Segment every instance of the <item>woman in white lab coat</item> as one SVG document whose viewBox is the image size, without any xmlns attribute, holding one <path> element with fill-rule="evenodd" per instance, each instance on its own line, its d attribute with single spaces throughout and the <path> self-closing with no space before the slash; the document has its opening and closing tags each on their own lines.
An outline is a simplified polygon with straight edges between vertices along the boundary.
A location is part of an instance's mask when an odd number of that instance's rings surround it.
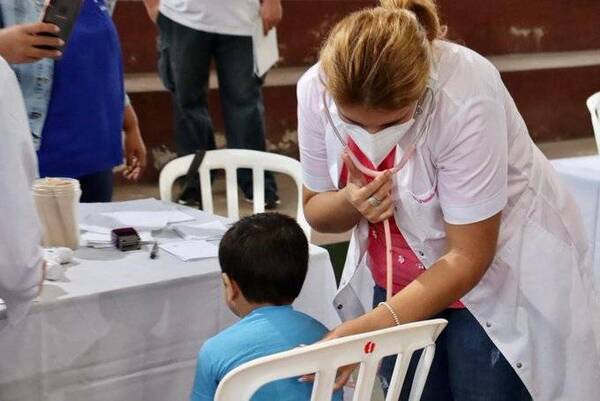
<svg viewBox="0 0 600 401">
<path fill-rule="evenodd" d="M 444 317 L 450 322 L 438 341 L 436 354 L 422 400 L 487 401 L 553 400 L 596 401 L 600 395 L 600 362 L 590 266 L 579 212 L 550 165 L 531 140 L 523 120 L 495 68 L 481 56 L 464 47 L 443 40 L 443 32 L 432 0 L 381 0 L 381 7 L 360 11 L 345 18 L 332 31 L 321 52 L 320 62 L 309 70 L 298 84 L 299 142 L 305 182 L 305 214 L 312 227 L 321 232 L 341 232 L 354 228 L 350 248 L 335 305 L 344 321 L 329 337 L 339 337 L 435 317 Z M 387 274 L 385 224 L 389 217 L 393 274 Z M 389 360 L 380 371 L 385 386 L 391 375 Z M 385 302 L 387 287 L 394 296 Z"/>
</svg>

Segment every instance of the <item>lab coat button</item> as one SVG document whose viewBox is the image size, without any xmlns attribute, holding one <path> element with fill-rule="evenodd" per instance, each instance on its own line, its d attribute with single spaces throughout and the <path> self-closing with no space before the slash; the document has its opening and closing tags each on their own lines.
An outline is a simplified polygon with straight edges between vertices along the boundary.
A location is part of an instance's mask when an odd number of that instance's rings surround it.
<svg viewBox="0 0 600 401">
<path fill-rule="evenodd" d="M 523 367 L 521 366 L 523 366 L 521 362 L 517 362 L 519 363 L 516 363 L 516 367 L 519 369 Z"/>
<path fill-rule="evenodd" d="M 491 328 L 492 326 L 493 325 L 489 322 L 486 322 L 485 325 L 487 328 Z"/>
<path fill-rule="evenodd" d="M 340 305 L 337 305 L 337 309 L 339 310 L 343 309 L 343 305 L 342 304 L 338 304 Z"/>
<path fill-rule="evenodd" d="M 418 251 L 418 252 L 421 257 L 425 256 L 424 252 L 422 251 Z"/>
</svg>

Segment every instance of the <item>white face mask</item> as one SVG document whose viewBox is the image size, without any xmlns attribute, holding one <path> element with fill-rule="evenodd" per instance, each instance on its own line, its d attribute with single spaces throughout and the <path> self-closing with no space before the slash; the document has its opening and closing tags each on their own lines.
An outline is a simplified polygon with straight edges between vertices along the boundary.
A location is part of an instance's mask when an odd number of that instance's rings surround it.
<svg viewBox="0 0 600 401">
<path fill-rule="evenodd" d="M 344 122 L 343 125 L 344 129 L 354 142 L 373 164 L 376 168 L 386 158 L 413 125 L 415 121 L 414 116 L 408 121 L 388 127 L 374 134 L 370 133 L 362 127 Z"/>
</svg>

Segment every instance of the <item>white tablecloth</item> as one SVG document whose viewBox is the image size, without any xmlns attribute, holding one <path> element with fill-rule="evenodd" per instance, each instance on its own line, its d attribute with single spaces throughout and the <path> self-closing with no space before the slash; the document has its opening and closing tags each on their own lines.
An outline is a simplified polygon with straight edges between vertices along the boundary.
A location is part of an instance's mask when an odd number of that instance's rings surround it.
<svg viewBox="0 0 600 401">
<path fill-rule="evenodd" d="M 0 317 L 0 368 L 0 401 L 168 401 L 187 400 L 192 383 L 197 352 L 204 341 L 237 320 L 223 302 L 220 273 L 217 258 L 185 263 L 162 251 L 158 260 L 150 260 L 147 246 L 142 251 L 122 253 L 113 249 L 79 249 L 73 265 L 67 271 L 68 282 L 46 284 L 41 300 L 22 323 L 11 328 Z M 330 328 L 340 323 L 331 304 L 336 290 L 335 279 L 327 251 L 311 245 L 309 272 L 301 294 L 295 304 L 296 308 L 315 317 Z M 82 213 L 132 208 L 132 204 L 115 204 L 84 206 Z M 185 212 L 207 221 L 216 218 L 195 210 L 185 208 Z"/>
<path fill-rule="evenodd" d="M 551 162 L 560 175 L 578 204 L 582 214 L 592 257 L 594 273 L 594 279 L 596 288 L 600 288 L 600 156 L 589 156 L 587 157 L 582 157 L 552 160 Z"/>
</svg>

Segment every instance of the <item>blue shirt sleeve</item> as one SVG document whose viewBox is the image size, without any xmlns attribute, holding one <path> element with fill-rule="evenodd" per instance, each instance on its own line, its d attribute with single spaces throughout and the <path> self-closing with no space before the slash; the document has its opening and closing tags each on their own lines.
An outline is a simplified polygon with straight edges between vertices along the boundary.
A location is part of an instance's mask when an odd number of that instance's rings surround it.
<svg viewBox="0 0 600 401">
<path fill-rule="evenodd" d="M 194 382 L 190 397 L 190 401 L 213 401 L 218 385 L 218 376 L 216 370 L 215 362 L 212 356 L 211 348 L 207 341 L 200 351 L 198 357 Z"/>
</svg>

